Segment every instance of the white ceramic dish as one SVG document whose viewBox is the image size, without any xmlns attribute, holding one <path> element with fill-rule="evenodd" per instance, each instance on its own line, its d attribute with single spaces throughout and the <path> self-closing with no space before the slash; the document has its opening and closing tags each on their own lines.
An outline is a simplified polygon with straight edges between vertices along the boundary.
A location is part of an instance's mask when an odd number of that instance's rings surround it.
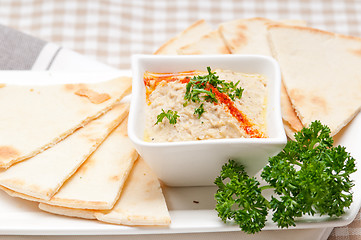
<svg viewBox="0 0 361 240">
<path fill-rule="evenodd" d="M 40 210 L 37 203 L 11 197 L 0 190 L 0 235 L 129 235 L 186 233 L 241 231 L 238 227 L 231 224 L 225 224 L 218 218 L 214 208 L 215 203 L 214 198 L 215 187 L 164 187 L 163 190 L 173 223 L 168 227 L 129 227 L 102 223 L 97 221 L 65 217 L 46 213 Z M 323 229 L 347 225 L 353 221 L 360 208 L 361 202 L 361 176 L 360 171 L 361 149 L 358 145 L 361 141 L 361 113 L 353 121 L 336 136 L 335 143 L 345 146 L 356 160 L 358 171 L 351 176 L 355 184 L 353 188 L 354 200 L 349 209 L 339 218 L 332 219 L 325 216 L 302 217 L 298 219 L 296 227 L 291 227 L 296 231 L 278 231 L 277 225 L 269 219 L 263 232 L 257 235 L 256 239 L 279 239 L 280 235 L 284 239 L 304 239 L 311 235 L 311 239 L 323 239 L 318 235 L 312 235 L 322 232 L 315 228 Z M 63 83 L 65 78 L 68 82 L 93 82 L 124 75 L 130 75 L 130 71 L 117 72 L 55 73 L 16 71 L 6 72 L 0 71 L 0 81 L 4 82 L 22 84 L 41 84 L 55 83 Z M 299 231 L 302 229 L 314 229 L 314 231 Z M 250 239 L 249 235 L 243 234 L 244 239 Z M 274 230 L 278 232 L 269 233 Z"/>
<path fill-rule="evenodd" d="M 267 164 L 269 157 L 278 153 L 283 147 L 287 140 L 283 128 L 280 107 L 280 87 L 281 79 L 278 63 L 272 58 L 263 56 L 247 55 L 216 55 L 170 56 L 136 55 L 132 58 L 133 72 L 133 89 L 129 119 L 128 134 L 140 154 L 163 182 L 170 186 L 201 186 L 212 185 L 223 164 L 231 159 L 241 162 L 246 168 L 248 174 L 252 176 Z M 265 75 L 268 81 L 267 126 L 269 138 L 259 139 L 244 138 L 222 139 L 176 142 L 153 143 L 144 141 L 145 111 L 146 104 L 145 89 L 143 77 L 145 71 L 163 73 L 169 73 L 196 70 L 206 70 L 207 65 L 214 69 L 221 69 L 247 73 L 257 73 Z"/>
</svg>

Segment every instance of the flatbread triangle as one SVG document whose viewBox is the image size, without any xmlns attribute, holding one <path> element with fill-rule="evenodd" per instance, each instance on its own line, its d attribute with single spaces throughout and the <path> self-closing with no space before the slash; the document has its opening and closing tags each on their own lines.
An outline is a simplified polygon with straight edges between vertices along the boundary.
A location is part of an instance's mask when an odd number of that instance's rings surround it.
<svg viewBox="0 0 361 240">
<path fill-rule="evenodd" d="M 275 57 L 278 61 L 280 65 L 285 88 L 298 117 L 304 126 L 309 126 L 312 121 L 318 120 L 327 125 L 331 130 L 332 135 L 336 134 L 360 111 L 361 105 L 361 74 L 360 70 L 361 62 L 361 38 L 340 35 L 312 28 L 280 25 L 269 26 L 269 38 Z"/>
<path fill-rule="evenodd" d="M 72 176 L 77 169 L 88 159 L 89 155 L 93 153 L 109 134 L 126 116 L 129 108 L 129 104 L 126 103 L 122 104 L 118 104 L 105 114 L 92 121 L 52 147 L 22 162 L 18 163 L 6 170 L 0 171 L 0 185 L 31 197 L 45 200 L 49 200 L 59 189 L 68 178 Z"/>
<path fill-rule="evenodd" d="M 25 85 L 2 84 L 0 88 L 0 108 L 1 112 L 0 123 L 0 168 L 7 168 L 15 163 L 31 157 L 50 147 L 66 137 L 75 130 L 109 110 L 127 94 L 131 91 L 131 80 L 128 76 L 112 80 L 90 84 L 81 83 L 77 84 Z"/>
<path fill-rule="evenodd" d="M 126 184 L 120 197 L 112 209 L 107 211 L 84 209 L 75 209 L 50 205 L 45 203 L 40 203 L 39 208 L 45 211 L 56 214 L 89 219 L 97 219 L 101 221 L 114 224 L 131 225 L 139 226 L 142 225 L 169 225 L 171 221 L 167 206 L 158 180 L 146 164 L 143 159 L 139 158 L 135 163 L 133 168 L 126 182 Z"/>
<path fill-rule="evenodd" d="M 178 55 L 177 50 L 181 47 L 192 43 L 196 41 L 202 37 L 204 35 L 208 33 L 212 30 L 210 25 L 204 20 L 198 20 L 176 36 L 172 38 L 161 46 L 159 49 L 154 52 L 154 54 L 159 55 Z"/>
</svg>

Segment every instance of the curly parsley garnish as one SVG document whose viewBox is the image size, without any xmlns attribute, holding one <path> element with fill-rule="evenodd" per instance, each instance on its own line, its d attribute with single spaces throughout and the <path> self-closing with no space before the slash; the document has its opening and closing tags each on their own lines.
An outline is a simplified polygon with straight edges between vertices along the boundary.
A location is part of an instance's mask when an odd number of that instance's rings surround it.
<svg viewBox="0 0 361 240">
<path fill-rule="evenodd" d="M 207 67 L 208 75 L 200 76 L 195 76 L 187 83 L 186 88 L 186 92 L 184 98 L 186 101 L 183 106 L 187 105 L 189 101 L 195 102 L 197 103 L 206 101 L 211 102 L 217 103 L 218 101 L 215 95 L 212 91 L 212 87 L 217 89 L 219 92 L 227 94 L 234 102 L 236 98 L 241 99 L 244 89 L 240 87 L 237 88 L 239 81 L 235 84 L 232 82 L 227 82 L 218 78 L 220 77 L 216 75 L 216 72 L 212 72 L 210 67 Z M 203 107 L 198 107 L 195 110 L 194 114 L 198 114 L 198 119 L 202 115 L 204 111 Z M 202 112 L 198 109 L 203 108 Z"/>
<path fill-rule="evenodd" d="M 243 88 L 237 87 L 239 83 L 227 82 L 224 80 L 220 80 L 216 73 L 217 72 L 212 72 L 210 67 L 207 67 L 208 75 L 200 76 L 195 76 L 191 79 L 189 81 L 186 86 L 186 92 L 184 98 L 185 101 L 183 105 L 184 107 L 187 106 L 190 101 L 198 103 L 201 103 L 199 107 L 195 108 L 194 115 L 197 115 L 199 119 L 205 111 L 203 102 L 219 103 L 212 89 L 213 88 L 217 89 L 219 92 L 227 94 L 233 102 L 236 98 L 240 99 L 244 90 Z M 166 113 L 162 108 L 162 112 L 157 116 L 157 120 L 156 124 L 163 121 L 164 116 L 168 118 L 171 124 L 175 124 L 178 116 L 177 113 L 170 110 Z"/>
<path fill-rule="evenodd" d="M 225 222 L 234 219 L 237 224 L 239 225 L 242 230 L 248 233 L 254 233 L 259 231 L 265 226 L 266 218 L 268 213 L 269 203 L 261 194 L 260 184 L 254 177 L 250 178 L 245 171 L 243 165 L 237 165 L 235 161 L 231 160 L 229 162 L 222 166 L 222 170 L 220 176 L 216 178 L 215 183 L 218 187 L 217 193 L 214 195 L 217 202 L 215 210 L 218 212 L 218 216 Z"/>
<path fill-rule="evenodd" d="M 352 202 L 353 195 L 351 189 L 355 185 L 349 176 L 356 171 L 355 160 L 342 146 L 333 147 L 333 140 L 330 134 L 330 130 L 326 125 L 322 125 L 319 121 L 314 121 L 309 128 L 304 128 L 299 132 L 295 134 L 296 141 L 289 141 L 282 151 L 276 156 L 269 158 L 269 163 L 262 171 L 261 178 L 269 184 L 262 187 L 254 177 L 250 178 L 245 172 L 243 167 L 231 160 L 222 167 L 220 176 L 216 178 L 215 183 L 218 187 L 215 197 L 217 203 L 216 208 L 218 215 L 223 221 L 234 220 L 242 230 L 248 233 L 254 233 L 259 231 L 264 227 L 269 209 L 273 212 L 273 220 L 281 228 L 295 226 L 295 218 L 307 214 L 312 215 L 316 214 L 334 216 L 338 217 L 345 213 L 345 208 L 349 208 Z M 275 193 L 268 202 L 263 196 L 262 191 L 271 187 Z"/>
<path fill-rule="evenodd" d="M 177 111 L 167 110 L 169 111 L 165 112 L 164 109 L 162 109 L 162 113 L 160 113 L 157 117 L 157 123 L 156 121 L 155 125 L 161 122 L 162 122 L 165 117 L 168 119 L 170 124 L 176 124 L 177 120 L 177 119 L 179 116 L 177 113 Z"/>
</svg>

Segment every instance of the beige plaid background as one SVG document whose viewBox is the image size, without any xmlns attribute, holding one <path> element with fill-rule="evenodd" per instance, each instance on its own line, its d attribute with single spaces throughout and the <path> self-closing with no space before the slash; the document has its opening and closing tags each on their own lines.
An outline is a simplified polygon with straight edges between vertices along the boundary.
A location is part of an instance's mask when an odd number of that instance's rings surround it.
<svg viewBox="0 0 361 240">
<path fill-rule="evenodd" d="M 219 23 L 240 18 L 263 17 L 274 19 L 299 19 L 306 20 L 310 26 L 338 33 L 361 37 L 361 1 L 351 0 L 329 0 L 325 1 L 307 0 L 260 0 L 256 1 L 202 0 L 185 0 L 181 1 L 151 0 L 138 1 L 114 0 L 80 0 L 76 1 L 16 0 L 0 0 L 0 24 L 11 27 L 48 41 L 56 43 L 66 48 L 74 50 L 96 60 L 121 69 L 130 69 L 130 55 L 137 53 L 152 53 L 164 42 L 197 20 L 204 19 L 216 27 Z M 348 226 L 334 229 L 329 239 L 361 239 L 361 217 L 359 213 L 354 222 Z"/>
<path fill-rule="evenodd" d="M 80 0 L 76 1 L 16 0 L 0 0 L 0 23 L 49 41 L 53 42 L 108 64 L 125 70 L 130 67 L 130 55 L 136 53 L 151 53 L 164 42 L 172 36 L 179 32 L 198 19 L 204 19 L 215 26 L 222 22 L 239 18 L 246 18 L 259 16 L 274 19 L 302 19 L 307 21 L 310 26 L 330 31 L 357 36 L 361 36 L 361 1 L 352 0 L 335 0 L 331 1 L 303 0 L 278 0 L 241 1 L 217 0 L 181 0 L 177 1 L 155 0 L 134 1 L 118 0 Z"/>
</svg>

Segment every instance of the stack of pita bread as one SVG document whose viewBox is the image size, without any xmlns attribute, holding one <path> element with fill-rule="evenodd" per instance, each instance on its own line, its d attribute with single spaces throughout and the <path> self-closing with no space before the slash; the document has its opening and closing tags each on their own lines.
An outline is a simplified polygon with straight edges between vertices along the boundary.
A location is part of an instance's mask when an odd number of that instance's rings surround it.
<svg viewBox="0 0 361 240">
<path fill-rule="evenodd" d="M 361 72 L 359 68 L 361 64 L 361 38 L 341 35 L 307 27 L 306 22 L 298 20 L 291 20 L 275 21 L 263 18 L 252 18 L 250 19 L 240 19 L 220 24 L 216 30 L 211 29 L 205 21 L 201 20 L 194 24 L 158 49 L 154 54 L 255 54 L 272 56 L 279 62 L 282 74 L 281 103 L 282 114 L 285 131 L 292 140 L 295 133 L 315 120 L 319 120 L 330 127 L 332 136 L 336 134 L 361 111 Z M 187 38 L 190 32 L 194 33 L 192 38 Z"/>
<path fill-rule="evenodd" d="M 159 181 L 135 150 L 127 136 L 127 118 L 129 103 L 119 103 L 131 90 L 131 79 L 127 77 L 91 84 L 23 85 L 2 84 L 0 88 L 0 107 L 3 111 L 0 120 L 0 188 L 12 196 L 38 202 L 41 210 L 57 214 L 97 220 L 114 224 L 133 225 L 170 225 L 170 217 Z"/>
</svg>

